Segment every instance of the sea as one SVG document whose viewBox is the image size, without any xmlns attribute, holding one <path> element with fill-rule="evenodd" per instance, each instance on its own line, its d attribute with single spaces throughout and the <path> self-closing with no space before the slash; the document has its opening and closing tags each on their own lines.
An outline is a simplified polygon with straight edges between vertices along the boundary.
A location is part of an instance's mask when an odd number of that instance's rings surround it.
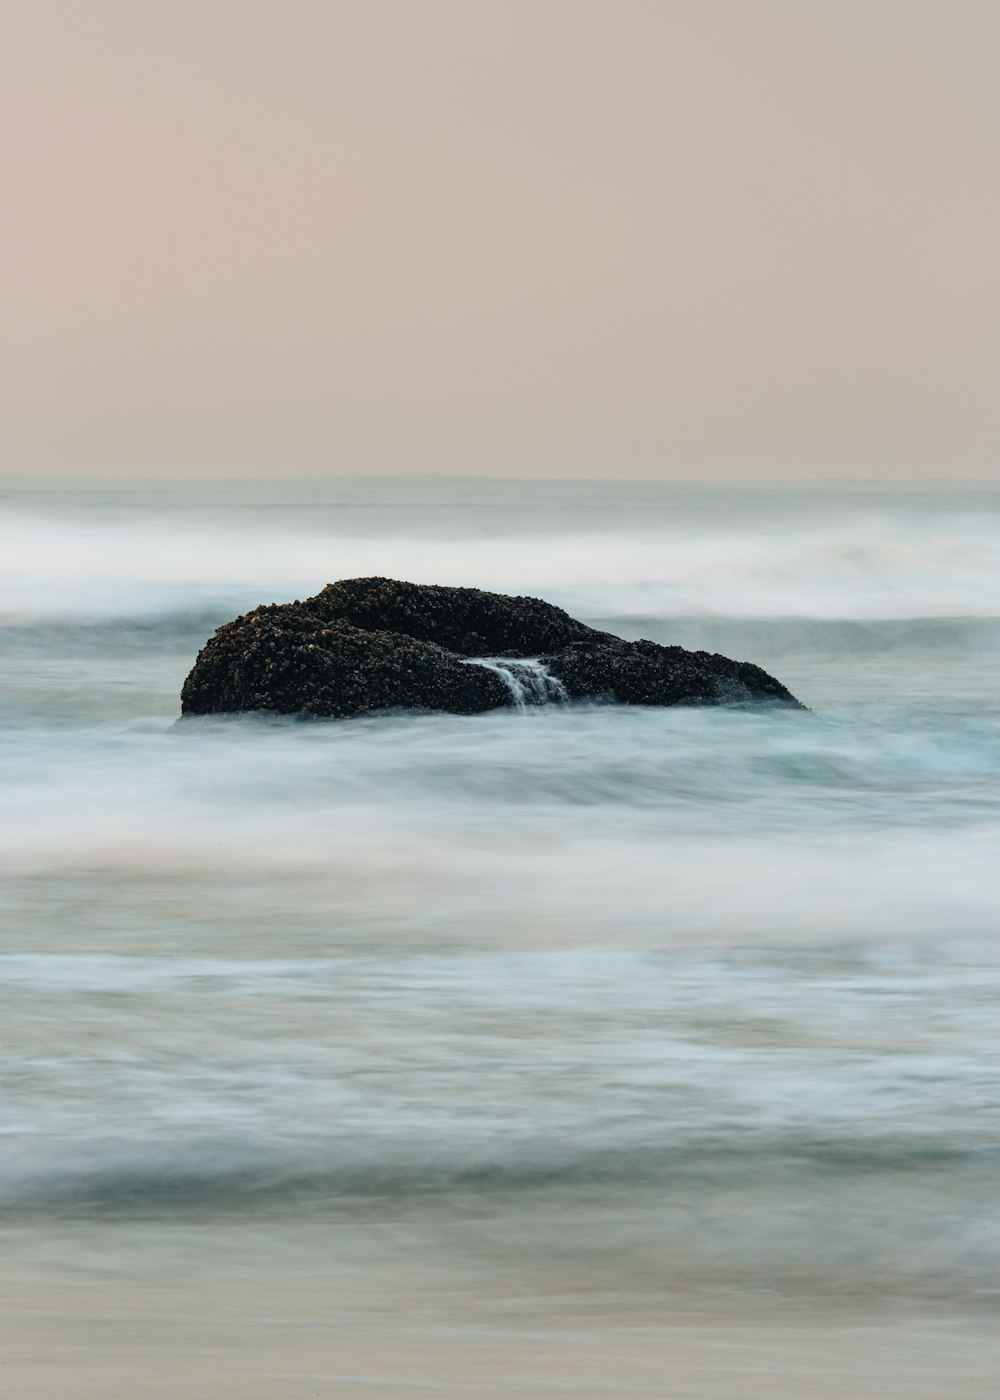
<svg viewBox="0 0 1000 1400">
<path fill-rule="evenodd" d="M 995 1396 L 1000 1382 L 1000 959 L 1000 486 L 683 484 L 409 478 L 243 481 L 4 481 L 0 486 L 0 1048 L 0 1269 L 17 1297 L 6 1352 L 21 1396 L 604 1395 L 741 1396 Z M 393 713 L 325 723 L 256 716 L 178 721 L 181 683 L 213 629 L 257 604 L 309 597 L 334 580 L 372 575 L 540 596 L 601 629 L 755 661 L 791 688 L 805 710 L 542 703 L 475 716 Z"/>
</svg>

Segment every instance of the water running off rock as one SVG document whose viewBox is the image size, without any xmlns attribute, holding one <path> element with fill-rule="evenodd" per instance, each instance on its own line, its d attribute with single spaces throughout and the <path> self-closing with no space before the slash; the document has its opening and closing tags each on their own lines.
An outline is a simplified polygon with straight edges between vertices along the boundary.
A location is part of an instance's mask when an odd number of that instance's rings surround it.
<svg viewBox="0 0 1000 1400">
<path fill-rule="evenodd" d="M 516 708 L 522 711 L 532 707 L 567 703 L 569 699 L 566 689 L 560 681 L 550 673 L 544 663 L 535 658 L 483 658 L 468 658 L 468 663 L 485 667 L 495 672 L 509 689 Z"/>
</svg>

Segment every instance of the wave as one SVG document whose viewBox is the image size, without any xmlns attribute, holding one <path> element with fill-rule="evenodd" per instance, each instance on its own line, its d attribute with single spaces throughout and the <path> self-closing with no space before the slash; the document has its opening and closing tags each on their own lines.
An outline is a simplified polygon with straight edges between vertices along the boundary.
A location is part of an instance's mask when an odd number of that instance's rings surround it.
<svg viewBox="0 0 1000 1400">
<path fill-rule="evenodd" d="M 16 908 L 56 911 L 72 891 L 89 891 L 98 925 L 113 928 L 150 894 L 196 935 L 219 897 L 239 908 L 246 940 L 273 937 L 274 927 L 324 927 L 331 937 L 367 937 L 394 926 L 439 930 L 439 937 L 521 942 L 636 936 L 648 942 L 943 941 L 958 936 L 994 957 L 1000 904 L 995 862 L 1000 737 L 992 718 L 869 708 L 864 720 L 798 715 L 551 707 L 526 716 L 504 712 L 480 717 L 410 716 L 323 727 L 252 721 L 187 723 L 168 730 L 164 721 L 19 732 L 5 759 L 8 802 L 0 827 L 8 879 L 23 886 Z"/>
<path fill-rule="evenodd" d="M 134 1144 L 78 1141 L 64 1158 L 52 1153 L 42 1165 L 32 1154 L 19 1171 L 14 1152 L 0 1174 L 0 1210 L 81 1208 L 111 1212 L 188 1210 L 245 1211 L 267 1205 L 294 1209 L 348 1199 L 401 1198 L 470 1192 L 528 1191 L 555 1186 L 621 1185 L 746 1189 L 794 1179 L 850 1180 L 887 1176 L 904 1192 L 909 1178 L 944 1170 L 990 1185 L 996 1178 L 1000 1148 L 987 1144 L 950 1144 L 924 1139 L 866 1142 L 855 1134 L 841 1138 L 788 1138 L 735 1145 L 718 1140 L 679 1148 L 667 1138 L 624 1146 L 576 1147 L 570 1142 L 508 1134 L 505 1142 L 493 1134 L 487 1142 L 419 1138 L 377 1142 L 307 1144 L 282 1150 L 256 1139 L 211 1139 Z"/>
<path fill-rule="evenodd" d="M 581 529 L 569 511 L 564 528 L 547 533 L 478 534 L 474 518 L 462 539 L 434 532 L 434 521 L 424 522 L 424 535 L 349 534 L 335 524 L 289 529 L 280 519 L 266 528 L 144 516 L 128 521 L 8 513 L 0 523 L 0 620 L 27 626 L 41 622 L 155 618 L 195 612 L 227 617 L 262 602 L 308 596 L 335 578 L 375 574 L 545 596 L 581 617 L 699 617 L 849 619 L 1000 618 L 1000 528 L 994 516 L 935 510 L 932 503 L 902 516 L 864 513 L 827 523 L 815 514 L 789 519 L 641 526 L 628 531 Z"/>
<path fill-rule="evenodd" d="M 996 1153 L 915 1141 L 866 1145 L 848 1137 L 834 1141 L 790 1140 L 730 1149 L 713 1144 L 678 1153 L 662 1142 L 637 1150 L 574 1151 L 571 1146 L 514 1139 L 503 1156 L 470 1149 L 449 1154 L 437 1144 L 400 1143 L 397 1150 L 276 1153 L 257 1142 L 159 1144 L 144 1151 L 80 1153 L 14 1180 L 0 1177 L 0 1218 L 105 1221 L 199 1222 L 252 1219 L 257 1233 L 291 1218 L 315 1224 L 332 1220 L 381 1225 L 419 1218 L 421 1247 L 454 1249 L 456 1226 L 475 1221 L 479 1256 L 501 1258 L 508 1238 L 521 1262 L 576 1261 L 602 1270 L 635 1271 L 665 1287 L 698 1283 L 771 1289 L 803 1288 L 885 1300 L 887 1295 L 995 1297 L 1000 1281 L 1000 1219 L 996 1204 Z"/>
</svg>

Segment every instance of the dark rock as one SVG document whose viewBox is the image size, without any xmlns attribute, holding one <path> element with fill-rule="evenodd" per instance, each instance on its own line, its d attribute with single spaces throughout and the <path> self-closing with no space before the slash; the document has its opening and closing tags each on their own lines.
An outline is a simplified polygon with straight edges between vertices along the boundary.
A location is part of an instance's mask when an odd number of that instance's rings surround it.
<svg viewBox="0 0 1000 1400">
<path fill-rule="evenodd" d="M 780 682 L 757 666 L 702 651 L 692 652 L 678 646 L 663 646 L 649 641 L 627 642 L 612 638 L 593 642 L 578 642 L 546 659 L 549 670 L 562 682 L 571 699 L 604 696 L 626 704 L 650 705 L 748 703 L 771 701 L 799 707 L 799 703 Z"/>
<path fill-rule="evenodd" d="M 307 606 L 323 617 L 342 620 L 364 630 L 383 630 L 434 643 L 464 657 L 487 656 L 536 657 L 551 653 L 575 641 L 610 635 L 596 632 L 557 607 L 539 599 L 496 594 L 477 589 L 415 584 L 382 578 L 345 580 L 325 587 Z"/>
<path fill-rule="evenodd" d="M 183 714 L 220 714 L 259 711 L 336 718 L 401 707 L 471 714 L 514 704 L 513 694 L 496 671 L 466 663 L 469 657 L 540 657 L 573 700 L 591 697 L 648 705 L 745 703 L 767 701 L 799 706 L 784 686 L 754 665 L 647 641 L 629 642 L 586 626 L 556 607 L 537 599 L 494 594 L 475 589 L 442 587 L 371 578 L 332 583 L 307 602 L 262 606 L 219 629 L 201 652 L 181 691 Z"/>
<path fill-rule="evenodd" d="M 182 713 L 200 714 L 264 711 L 338 718 L 390 707 L 416 707 L 471 714 L 510 704 L 510 693 L 497 673 L 463 663 L 455 654 L 435 644 L 386 630 L 365 630 L 312 610 L 311 603 L 264 606 L 220 628 L 202 651 L 182 690 Z"/>
</svg>

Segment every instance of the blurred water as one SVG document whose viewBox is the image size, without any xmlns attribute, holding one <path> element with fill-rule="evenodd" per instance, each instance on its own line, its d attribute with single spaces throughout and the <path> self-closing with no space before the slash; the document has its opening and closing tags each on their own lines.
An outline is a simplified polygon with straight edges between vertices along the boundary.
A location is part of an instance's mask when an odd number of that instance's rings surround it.
<svg viewBox="0 0 1000 1400">
<path fill-rule="evenodd" d="M 600 1268 L 765 1288 L 871 1289 L 992 1296 L 1000 1284 L 1000 1099 L 998 1083 L 1000 756 L 1000 492 L 782 491 L 414 482 L 51 489 L 9 484 L 0 529 L 0 616 L 3 641 L 0 1018 L 5 1081 L 0 1206 L 40 1218 L 276 1216 L 391 1211 L 528 1211 L 539 1261 L 557 1237 Z M 255 602 L 309 595 L 336 578 L 375 573 L 541 594 L 620 634 L 704 647 L 765 665 L 811 707 L 808 713 L 555 707 L 472 717 L 394 716 L 327 725 L 257 720 L 176 722 L 180 682 L 212 628 Z"/>
</svg>

